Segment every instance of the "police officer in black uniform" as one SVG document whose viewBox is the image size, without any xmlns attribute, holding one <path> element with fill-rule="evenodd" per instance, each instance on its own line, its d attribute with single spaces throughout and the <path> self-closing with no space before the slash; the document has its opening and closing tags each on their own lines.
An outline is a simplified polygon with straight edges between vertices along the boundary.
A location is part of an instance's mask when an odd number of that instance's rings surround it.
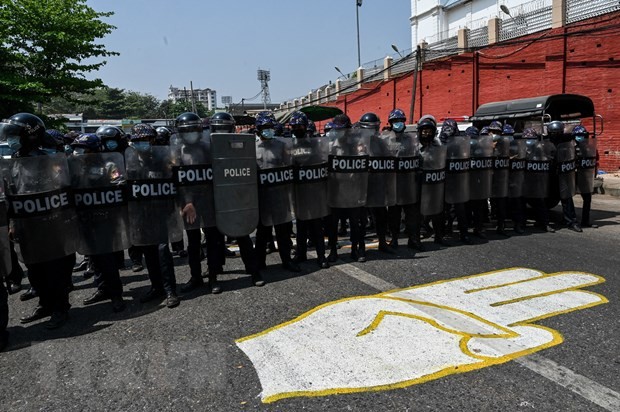
<svg viewBox="0 0 620 412">
<path fill-rule="evenodd" d="M 29 280 L 39 295 L 39 303 L 32 314 L 21 318 L 21 323 L 28 323 L 51 316 L 50 320 L 44 325 L 49 329 L 55 329 L 64 325 L 68 319 L 69 303 L 69 290 L 71 283 L 72 269 L 76 259 L 75 251 L 64 256 L 47 261 L 27 264 Z M 45 133 L 45 126 L 42 120 L 36 116 L 28 113 L 20 113 L 9 118 L 7 123 L 14 127 L 14 133 L 2 136 L 15 151 L 14 157 L 19 158 L 45 156 L 49 154 L 41 148 Z M 22 186 L 30 184 L 29 179 L 36 179 L 36 176 L 28 176 L 20 175 L 18 183 Z M 17 187 L 14 182 L 9 189 L 21 193 L 22 187 Z M 11 231 L 11 236 L 19 236 L 19 234 Z M 23 242 L 28 242 L 27 238 L 19 240 Z"/>
<path fill-rule="evenodd" d="M 258 266 L 256 251 L 253 243 L 249 235 L 234 238 L 238 245 L 241 257 L 245 267 L 245 272 L 251 275 L 252 282 L 254 286 L 261 287 L 265 285 L 262 275 Z M 211 134 L 220 133 L 235 133 L 235 119 L 230 113 L 224 112 L 217 112 L 210 118 L 210 130 Z M 216 294 L 222 291 L 221 283 L 217 283 L 217 274 L 210 277 L 210 281 L 213 281 L 212 288 L 212 293 Z M 223 265 L 225 264 L 226 248 L 216 248 L 216 253 L 220 253 L 215 259 Z"/>
</svg>

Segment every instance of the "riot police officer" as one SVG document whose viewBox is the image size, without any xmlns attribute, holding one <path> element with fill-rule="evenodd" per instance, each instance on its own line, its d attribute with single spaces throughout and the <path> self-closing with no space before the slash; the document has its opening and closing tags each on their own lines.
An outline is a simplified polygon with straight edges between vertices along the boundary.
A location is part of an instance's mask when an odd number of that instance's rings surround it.
<svg viewBox="0 0 620 412">
<path fill-rule="evenodd" d="M 182 223 L 176 204 L 176 188 L 172 179 L 172 160 L 169 146 L 154 146 L 157 134 L 151 125 L 139 123 L 133 126 L 129 148 L 125 152 L 126 164 L 131 196 L 129 202 L 130 230 L 132 244 L 141 247 L 144 255 L 150 281 L 152 286 L 150 290 L 139 299 L 142 303 L 165 298 L 167 307 L 172 308 L 178 306 L 180 302 L 176 292 L 176 281 L 172 257 L 168 244 L 182 238 Z"/>
<path fill-rule="evenodd" d="M 469 205 L 473 215 L 474 235 L 482 239 L 487 238 L 483 225 L 485 217 L 488 216 L 488 200 L 491 196 L 493 168 L 493 141 L 489 129 L 485 127 L 480 132 L 478 136 L 471 135 L 470 146 L 471 163 L 470 170 L 470 200 Z"/>
<path fill-rule="evenodd" d="M 202 119 L 195 113 L 187 112 L 178 116 L 175 121 L 175 128 L 177 132 L 177 140 L 173 148 L 176 165 L 173 169 L 174 180 L 179 187 L 180 204 L 188 241 L 188 260 L 191 278 L 182 288 L 182 292 L 188 292 L 203 285 L 201 262 L 201 229 L 205 229 L 207 244 L 207 254 L 209 287 L 217 293 L 221 291 L 216 278 L 223 270 L 224 236 L 216 229 L 213 193 L 210 141 L 208 131 L 204 132 Z"/>
<path fill-rule="evenodd" d="M 353 129 L 350 118 L 345 114 L 339 114 L 333 120 L 334 126 L 331 132 L 335 137 L 330 144 L 328 188 L 328 199 L 329 205 L 332 209 L 332 219 L 329 232 L 331 249 L 335 253 L 335 237 L 338 219 L 343 218 L 348 218 L 350 223 L 351 257 L 354 261 L 366 262 L 365 243 L 362 227 L 362 219 L 363 209 L 366 203 L 368 183 L 368 137 Z"/>
<path fill-rule="evenodd" d="M 328 268 L 329 265 L 325 257 L 324 231 L 322 219 L 330 213 L 327 204 L 327 160 L 329 148 L 329 143 L 326 137 L 312 137 L 307 116 L 302 112 L 294 112 L 289 121 L 293 136 L 293 148 L 292 153 L 295 182 L 294 186 L 296 223 L 297 227 L 297 250 L 295 262 L 300 263 L 307 260 L 307 245 L 309 236 L 316 249 L 318 265 L 322 268 Z"/>
<path fill-rule="evenodd" d="M 406 117 L 402 109 L 393 109 L 388 116 L 388 129 L 386 133 L 389 139 L 390 152 L 396 157 L 396 204 L 388 207 L 388 217 L 391 240 L 389 246 L 393 249 L 397 249 L 401 223 L 401 217 L 404 211 L 406 225 L 409 238 L 408 243 L 408 248 L 423 250 L 420 238 L 421 217 L 419 207 L 419 191 L 417 175 L 420 171 L 419 142 L 417 134 L 406 132 L 405 128 Z"/>
<path fill-rule="evenodd" d="M 496 233 L 505 237 L 509 236 L 505 230 L 505 223 L 507 207 L 509 185 L 510 149 L 510 140 L 514 134 L 514 130 L 509 124 L 503 125 L 498 121 L 494 121 L 489 125 L 489 129 L 493 142 L 493 169 L 491 193 L 491 206 L 497 221 Z"/>
<path fill-rule="evenodd" d="M 421 165 L 420 192 L 420 213 L 426 218 L 432 221 L 434 232 L 434 243 L 442 245 L 446 245 L 443 239 L 444 233 L 444 200 L 445 168 L 447 149 L 436 136 L 437 132 L 437 126 L 436 122 L 432 116 L 426 115 L 419 120 L 417 126 L 417 133 L 420 144 Z"/>
<path fill-rule="evenodd" d="M 113 312 L 121 312 L 126 308 L 122 296 L 122 283 L 120 277 L 117 252 L 122 251 L 129 246 L 127 226 L 128 222 L 127 208 L 121 185 L 125 182 L 123 159 L 122 154 L 114 152 L 103 154 L 101 139 L 95 134 L 83 134 L 71 144 L 75 154 L 69 158 L 69 164 L 77 211 L 80 240 L 78 247 L 79 252 L 89 256 L 95 272 L 94 279 L 97 290 L 89 297 L 82 302 L 86 305 L 97 303 L 108 299 L 112 301 Z M 89 199 L 99 199 L 94 201 Z"/>
<path fill-rule="evenodd" d="M 453 205 L 460 235 L 461 241 L 466 244 L 471 244 L 472 242 L 468 234 L 468 221 L 466 211 L 466 204 L 469 199 L 469 180 L 470 158 L 470 140 L 475 128 L 469 128 L 464 135 L 460 135 L 456 121 L 453 119 L 446 119 L 443 124 L 439 137 L 442 142 L 446 145 L 447 150 L 446 169 L 445 200 L 448 205 Z M 450 230 L 452 225 L 451 219 L 448 219 Z"/>
<path fill-rule="evenodd" d="M 275 136 L 275 127 L 277 123 L 271 112 L 261 112 L 257 114 L 255 123 L 257 139 L 256 144 L 256 153 L 259 172 L 259 201 L 260 219 L 256 233 L 256 252 L 259 269 L 266 268 L 266 248 L 272 227 L 275 229 L 279 255 L 284 269 L 294 272 L 301 272 L 300 268 L 291 258 L 290 223 L 293 219 L 293 207 L 292 203 L 293 189 L 293 180 L 292 159 L 290 155 L 290 142 Z"/>
<path fill-rule="evenodd" d="M 575 144 L 573 135 L 564 133 L 564 122 L 557 120 L 550 122 L 547 126 L 547 135 L 552 143 L 555 145 L 554 158 L 555 179 L 553 180 L 557 187 L 555 188 L 559 193 L 560 198 L 562 205 L 564 221 L 568 228 L 576 232 L 582 232 L 581 228 L 577 222 L 577 218 L 573 198 L 575 194 L 575 185 L 576 181 L 575 176 L 576 165 Z"/>
<path fill-rule="evenodd" d="M 36 116 L 28 113 L 20 113 L 9 118 L 2 128 L 2 140 L 6 140 L 11 148 L 15 150 L 14 159 L 1 161 L 2 173 L 8 187 L 7 198 L 10 204 L 11 224 L 11 236 L 18 246 L 22 261 L 27 265 L 29 278 L 39 297 L 39 304 L 31 315 L 20 319 L 23 324 L 52 316 L 45 326 L 49 329 L 59 328 L 66 323 L 70 306 L 68 297 L 71 280 L 72 269 L 75 262 L 76 238 L 76 216 L 69 194 L 70 184 L 67 160 L 65 154 L 49 154 L 41 149 L 45 133 L 45 126 L 42 120 Z M 25 207 L 25 202 L 34 201 L 33 196 L 40 199 L 43 204 L 49 204 L 45 211 L 29 212 Z M 31 233 L 38 233 L 34 238 Z"/>
<path fill-rule="evenodd" d="M 538 133 L 534 128 L 527 128 L 522 132 L 522 137 L 525 141 L 526 151 L 526 167 L 524 175 L 523 190 L 524 203 L 529 203 L 534 210 L 537 226 L 546 232 L 552 233 L 556 231 L 549 224 L 549 211 L 545 203 L 546 198 L 548 197 L 549 175 L 551 168 L 551 163 Z M 521 224 L 525 225 L 525 215 Z"/>
<path fill-rule="evenodd" d="M 230 220 L 234 220 L 232 227 L 227 227 L 233 231 L 246 234 L 232 236 L 237 242 L 246 273 L 250 274 L 253 286 L 262 287 L 265 283 L 259 269 L 255 249 L 249 234 L 254 228 L 254 222 L 248 222 L 248 216 L 252 215 L 256 217 L 257 201 L 256 197 L 248 209 L 253 209 L 254 213 L 239 213 L 239 204 L 228 202 L 229 194 L 216 193 L 215 169 L 217 159 L 213 157 L 214 169 L 214 199 L 229 206 L 229 210 L 222 211 L 216 208 L 216 222 L 219 231 L 226 232 L 224 229 L 220 229 L 222 223 L 230 223 Z M 212 143 L 212 150 L 221 142 L 227 143 L 235 138 L 235 118 L 228 112 L 217 112 L 210 118 L 210 128 Z M 228 188 L 233 187 L 236 193 L 239 189 L 239 185 L 244 185 L 244 194 L 237 193 L 233 196 L 245 197 L 248 193 L 246 181 L 235 183 L 231 181 L 223 182 L 223 187 Z M 250 178 L 256 195 L 256 174 Z M 236 155 L 226 153 L 230 156 L 223 161 L 228 164 L 233 163 L 230 158 Z M 245 142 L 235 141 L 235 147 L 245 147 Z M 224 254 L 218 257 L 219 261 L 223 263 L 225 259 L 225 249 Z M 217 213 L 227 217 L 222 217 L 223 222 L 217 219 Z M 222 290 L 220 286 L 219 290 L 212 288 L 212 293 L 218 293 Z M 223 145 L 228 151 L 233 146 L 227 144 Z M 249 160 L 255 166 L 255 159 Z M 222 253 L 222 249 L 218 247 L 217 252 Z M 251 148 L 255 148 L 254 141 Z M 241 163 L 245 164 L 242 158 Z M 229 218 L 234 215 L 234 219 Z"/>
<path fill-rule="evenodd" d="M 576 142 L 577 168 L 577 184 L 579 192 L 583 200 L 581 220 L 581 227 L 599 227 L 591 223 L 590 218 L 591 202 L 597 163 L 597 143 L 595 138 L 589 134 L 586 128 L 582 125 L 578 125 L 573 128 L 572 134 Z"/>
<path fill-rule="evenodd" d="M 381 121 L 375 113 L 370 112 L 362 115 L 358 123 L 361 133 L 368 135 L 369 145 L 369 162 L 368 185 L 366 207 L 372 214 L 378 239 L 378 250 L 392 255 L 395 251 L 387 244 L 386 237 L 388 229 L 388 207 L 395 206 L 397 198 L 396 162 L 394 146 L 390 146 L 390 134 L 380 134 Z M 364 236 L 364 229 L 365 215 L 362 220 L 361 236 Z"/>
</svg>

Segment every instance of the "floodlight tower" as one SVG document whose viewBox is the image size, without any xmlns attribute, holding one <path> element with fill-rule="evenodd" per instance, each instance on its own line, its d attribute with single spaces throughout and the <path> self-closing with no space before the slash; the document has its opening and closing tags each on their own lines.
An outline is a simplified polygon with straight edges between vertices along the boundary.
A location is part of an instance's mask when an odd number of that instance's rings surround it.
<svg viewBox="0 0 620 412">
<path fill-rule="evenodd" d="M 258 69 L 257 74 L 257 78 L 261 83 L 261 90 L 264 107 L 265 111 L 267 108 L 267 104 L 271 102 L 268 83 L 270 80 L 270 71 Z"/>
</svg>

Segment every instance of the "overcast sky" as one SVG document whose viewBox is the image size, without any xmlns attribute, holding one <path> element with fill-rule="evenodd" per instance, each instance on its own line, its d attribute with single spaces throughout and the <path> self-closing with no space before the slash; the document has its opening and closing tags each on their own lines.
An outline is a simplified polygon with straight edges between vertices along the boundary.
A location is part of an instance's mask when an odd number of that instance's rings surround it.
<svg viewBox="0 0 620 412">
<path fill-rule="evenodd" d="M 105 20 L 118 28 L 102 41 L 109 50 L 119 52 L 120 56 L 107 58 L 108 64 L 90 77 L 99 77 L 109 86 L 151 94 L 160 99 L 166 98 L 169 85 L 188 88 L 191 80 L 194 88 L 211 88 L 217 91 L 219 106 L 223 95 L 231 95 L 235 103 L 254 96 L 261 90 L 256 71 L 260 68 L 271 71 L 270 91 L 272 102 L 279 102 L 306 94 L 312 89 L 335 80 L 339 75 L 333 67 L 338 66 L 345 74 L 357 69 L 356 16 L 356 0 L 225 0 L 221 1 L 179 0 L 87 0 L 88 4 L 98 11 L 113 11 L 115 15 Z M 411 48 L 410 0 L 364 0 L 360 12 L 361 64 L 393 54 L 390 44 L 396 44 L 401 51 Z"/>
</svg>

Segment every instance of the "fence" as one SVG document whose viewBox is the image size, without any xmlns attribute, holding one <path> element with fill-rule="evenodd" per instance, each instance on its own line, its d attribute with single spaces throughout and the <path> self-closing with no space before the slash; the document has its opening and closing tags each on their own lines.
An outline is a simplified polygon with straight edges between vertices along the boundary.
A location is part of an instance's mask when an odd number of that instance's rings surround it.
<svg viewBox="0 0 620 412">
<path fill-rule="evenodd" d="M 504 17 L 500 20 L 498 38 L 500 42 L 542 31 L 552 27 L 552 0 L 534 0 L 509 9 L 510 15 Z M 565 18 L 566 24 L 572 23 L 613 12 L 620 11 L 620 0 L 566 0 L 566 13 Z M 436 59 L 456 54 L 461 51 L 458 47 L 458 28 L 453 28 L 424 39 L 428 45 L 423 56 L 424 61 Z M 489 27 L 487 18 L 481 18 L 470 22 L 470 28 L 467 32 L 467 47 L 471 49 L 483 47 L 489 44 Z M 415 69 L 415 54 L 409 49 L 396 54 L 391 55 L 394 63 L 391 70 L 392 76 L 410 72 Z M 363 64 L 364 71 L 364 81 L 376 81 L 382 78 L 384 58 L 371 61 Z M 342 81 L 340 89 L 342 94 L 353 92 L 357 90 L 355 84 L 359 81 L 354 75 Z M 326 97 L 329 102 L 337 100 L 335 86 L 331 95 Z"/>
</svg>

